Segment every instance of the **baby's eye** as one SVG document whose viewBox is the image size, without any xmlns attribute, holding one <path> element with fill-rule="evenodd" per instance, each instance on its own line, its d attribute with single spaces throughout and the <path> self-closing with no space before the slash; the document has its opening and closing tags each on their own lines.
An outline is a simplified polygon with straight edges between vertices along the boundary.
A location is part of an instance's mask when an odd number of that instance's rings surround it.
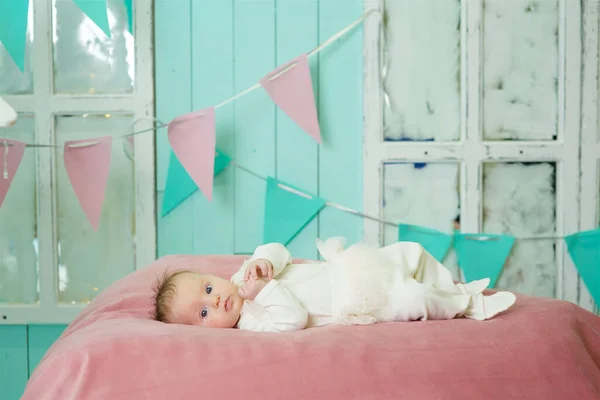
<svg viewBox="0 0 600 400">
<path fill-rule="evenodd" d="M 206 308 L 204 308 L 201 312 L 201 317 L 204 318 L 207 316 L 208 312 Z"/>
<path fill-rule="evenodd" d="M 212 286 L 211 285 L 207 285 L 206 289 L 206 293 L 209 294 L 211 294 L 212 290 Z"/>
</svg>

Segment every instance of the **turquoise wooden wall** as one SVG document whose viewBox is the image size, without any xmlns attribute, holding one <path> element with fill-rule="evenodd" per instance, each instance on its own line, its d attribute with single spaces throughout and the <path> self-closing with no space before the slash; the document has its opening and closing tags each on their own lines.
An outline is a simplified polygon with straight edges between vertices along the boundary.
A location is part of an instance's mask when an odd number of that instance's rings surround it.
<svg viewBox="0 0 600 400">
<path fill-rule="evenodd" d="M 180 114 L 215 104 L 252 85 L 272 69 L 302 53 L 309 51 L 360 16 L 363 11 L 362 0 L 155 0 L 156 110 L 158 119 L 165 122 Z M 335 202 L 360 210 L 362 201 L 362 27 L 311 59 L 312 75 L 324 144 L 319 146 L 274 105 L 262 90 L 258 90 L 217 111 L 218 136 L 217 145 L 237 162 L 264 176 L 270 175 Z M 230 167 L 216 179 L 212 204 L 198 192 L 164 218 L 158 216 L 158 256 L 177 253 L 214 254 L 248 254 L 261 242 L 265 183 L 254 177 Z M 19 398 L 30 374 L 49 347 L 64 330 L 64 326 L 30 326 L 0 326 L 0 400 L 15 400 Z M 360 239 L 362 220 L 334 209 L 326 209 L 299 234 L 289 247 L 295 257 L 317 257 L 315 238 L 342 235 L 351 241 Z M 165 129 L 157 133 L 157 198 L 160 211 L 166 179 L 170 148 Z"/>
<path fill-rule="evenodd" d="M 252 85 L 274 68 L 303 53 L 311 50 L 363 14 L 362 0 L 234 0 L 205 1 L 199 0 L 157 0 L 155 4 L 156 42 L 156 117 L 164 123 L 183 113 L 217 104 Z M 363 35 L 360 27 L 310 60 L 313 82 L 324 143 L 319 146 L 274 105 L 261 88 L 217 110 L 217 146 L 240 164 L 264 176 L 270 175 L 335 202 L 360 210 L 362 202 L 362 135 Z M 261 243 L 265 182 L 247 173 L 230 167 L 216 178 L 212 204 L 198 192 L 165 217 L 158 216 L 158 255 L 178 253 L 249 254 Z M 317 257 L 314 239 L 340 235 L 352 241 L 360 239 L 362 220 L 334 209 L 324 209 L 289 246 L 294 257 Z M 165 129 L 157 133 L 157 176 L 158 210 L 160 210 L 166 181 L 170 150 Z"/>
<path fill-rule="evenodd" d="M 61 335 L 66 326 L 61 325 L 5 325 L 0 327 L 0 400 L 17 400 L 21 397 L 27 380 L 52 343 Z"/>
</svg>

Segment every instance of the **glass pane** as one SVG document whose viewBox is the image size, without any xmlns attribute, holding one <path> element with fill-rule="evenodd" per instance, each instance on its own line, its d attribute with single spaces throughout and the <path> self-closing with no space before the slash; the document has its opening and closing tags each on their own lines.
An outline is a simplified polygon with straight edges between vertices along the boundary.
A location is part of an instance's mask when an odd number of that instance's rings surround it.
<svg viewBox="0 0 600 400">
<path fill-rule="evenodd" d="M 436 1 L 386 0 L 384 18 L 384 53 L 383 80 L 385 105 L 384 110 L 385 140 L 418 140 L 457 141 L 460 136 L 461 97 L 461 76 L 460 71 L 461 55 L 461 30 L 460 26 L 461 2 L 456 0 Z"/>
<path fill-rule="evenodd" d="M 456 229 L 460 229 L 460 163 L 385 163 L 383 181 L 383 219 L 390 222 L 416 225 L 437 230 L 446 233 L 451 233 Z M 383 244 L 388 245 L 398 241 L 398 229 L 392 226 L 385 225 Z M 459 279 L 457 263 L 455 254 L 452 249 L 443 262 L 452 272 L 455 279 Z"/>
<path fill-rule="evenodd" d="M 37 229 L 36 198 L 36 150 L 32 148 L 26 148 L 25 152 L 0 210 L 0 303 L 22 303 L 30 304 L 35 303 L 39 300 L 38 291 L 38 255 L 37 251 L 38 245 L 36 233 Z M 35 142 L 35 123 L 33 115 L 20 114 L 16 124 L 9 128 L 0 131 L 0 136 L 29 143 Z M 0 164 L 0 179 L 2 179 L 4 166 Z M 0 151 L 4 151 L 4 147 L 0 147 Z"/>
<path fill-rule="evenodd" d="M 134 66 L 134 40 L 128 29 L 128 18 L 124 0 L 107 0 L 108 12 L 108 18 L 111 34 L 110 38 L 89 18 L 88 18 L 72 0 L 53 0 L 53 17 L 54 67 L 54 83 L 56 92 L 61 93 L 91 94 L 96 93 L 123 93 L 132 91 L 135 71 Z"/>
<path fill-rule="evenodd" d="M 57 219 L 59 272 L 62 276 L 59 293 L 59 301 L 65 303 L 88 302 L 100 291 L 135 268 L 134 219 L 134 166 L 124 149 L 123 139 L 114 139 L 109 174 L 98 232 L 94 231 L 87 219 L 75 195 L 62 161 L 63 153 L 62 149 L 56 151 L 57 194 Z M 129 116 L 99 116 L 91 115 L 86 117 L 82 116 L 62 116 L 56 118 L 56 140 L 60 144 L 67 140 L 91 138 L 108 135 L 115 137 L 127 132 L 132 121 Z"/>
<path fill-rule="evenodd" d="M 29 94 L 33 93 L 33 67 L 32 63 L 33 45 L 33 1 L 30 0 L 28 16 L 28 22 L 25 47 L 25 59 L 24 72 L 22 72 L 11 57 L 6 49 L 0 40 L 0 94 Z"/>
<path fill-rule="evenodd" d="M 555 140 L 557 129 L 558 97 L 558 51 L 559 19 L 558 0 L 518 0 L 514 1 L 498 0 L 485 0 L 483 12 L 483 42 L 484 46 L 483 85 L 483 137 L 487 140 Z"/>
<path fill-rule="evenodd" d="M 509 234 L 519 237 L 544 236 L 554 236 L 556 227 L 555 163 L 485 163 L 483 170 L 483 229 L 485 233 Z M 525 294 L 550 297 L 555 297 L 556 273 L 555 241 L 534 239 L 532 240 L 517 240 L 510 257 L 496 286 L 502 288 Z"/>
</svg>

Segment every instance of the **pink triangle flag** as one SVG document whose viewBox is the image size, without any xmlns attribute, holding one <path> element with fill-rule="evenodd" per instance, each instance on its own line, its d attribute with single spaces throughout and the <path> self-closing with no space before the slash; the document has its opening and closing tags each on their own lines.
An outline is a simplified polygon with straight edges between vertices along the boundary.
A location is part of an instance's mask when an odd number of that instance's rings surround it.
<svg viewBox="0 0 600 400">
<path fill-rule="evenodd" d="M 26 146 L 23 142 L 0 138 L 0 207 L 1 207 L 11 184 L 23 157 Z"/>
<path fill-rule="evenodd" d="M 309 64 L 307 55 L 304 54 L 277 68 L 262 79 L 260 83 L 272 99 L 282 110 L 319 144 L 322 142 L 315 102 Z"/>
<path fill-rule="evenodd" d="M 214 160 L 216 148 L 216 129 L 215 110 L 213 106 L 205 109 L 180 116 L 169 123 L 168 130 L 168 138 L 172 148 L 179 161 L 197 186 L 203 193 L 210 202 L 212 200 L 214 165 Z"/>
<path fill-rule="evenodd" d="M 112 146 L 112 137 L 107 136 L 97 138 L 67 141 L 64 146 L 64 163 L 68 177 L 81 206 L 94 229 L 97 230 L 99 224 L 109 172 Z"/>
</svg>

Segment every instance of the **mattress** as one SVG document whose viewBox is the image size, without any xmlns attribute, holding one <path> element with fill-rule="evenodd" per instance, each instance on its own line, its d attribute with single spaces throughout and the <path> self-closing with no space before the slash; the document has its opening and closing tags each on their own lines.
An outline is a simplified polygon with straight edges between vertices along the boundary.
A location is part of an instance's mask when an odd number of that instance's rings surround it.
<svg viewBox="0 0 600 400">
<path fill-rule="evenodd" d="M 566 301 L 520 295 L 513 308 L 489 321 L 466 320 L 391 323 L 366 326 L 332 326 L 287 333 L 259 333 L 236 330 L 214 329 L 159 323 L 150 318 L 152 290 L 157 278 L 166 270 L 183 268 L 228 277 L 237 270 L 243 258 L 236 256 L 168 256 L 119 280 L 102 292 L 70 325 L 48 351 L 28 383 L 22 400 L 67 399 L 239 399 L 403 399 L 434 400 L 509 399 L 582 400 L 600 399 L 600 317 Z"/>
</svg>

